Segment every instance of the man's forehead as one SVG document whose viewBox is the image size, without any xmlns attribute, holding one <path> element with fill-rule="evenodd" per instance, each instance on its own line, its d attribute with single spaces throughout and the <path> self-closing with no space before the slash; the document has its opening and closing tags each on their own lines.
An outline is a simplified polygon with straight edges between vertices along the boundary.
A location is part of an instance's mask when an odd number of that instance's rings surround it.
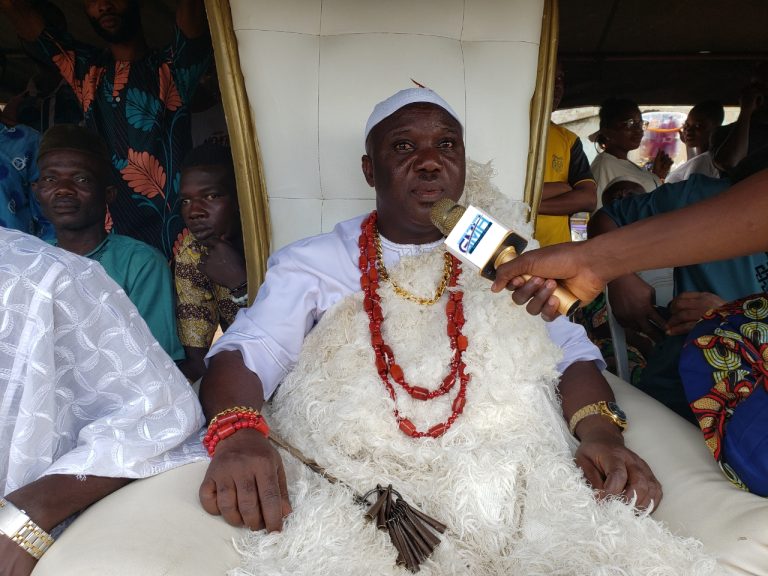
<svg viewBox="0 0 768 576">
<path fill-rule="evenodd" d="M 38 158 L 37 162 L 40 169 L 66 169 L 76 167 L 72 164 L 78 164 L 77 168 L 81 168 L 93 170 L 102 165 L 104 161 L 101 157 L 80 149 L 62 147 L 60 148 L 51 148 Z"/>
</svg>

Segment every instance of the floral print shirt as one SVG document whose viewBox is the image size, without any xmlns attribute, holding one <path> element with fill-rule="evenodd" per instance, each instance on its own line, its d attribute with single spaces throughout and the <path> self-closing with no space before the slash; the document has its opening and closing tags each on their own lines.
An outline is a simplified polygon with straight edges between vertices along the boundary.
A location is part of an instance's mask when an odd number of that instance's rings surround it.
<svg viewBox="0 0 768 576">
<path fill-rule="evenodd" d="M 172 256 L 173 246 L 184 226 L 180 211 L 179 185 L 180 181 L 180 164 L 192 145 L 189 104 L 199 80 L 211 61 L 212 48 L 209 36 L 188 40 L 177 26 L 171 44 L 160 50 L 148 52 L 142 59 L 134 61 L 115 61 L 110 51 L 75 41 L 65 32 L 52 28 L 46 29 L 35 42 L 27 43 L 28 49 L 39 58 L 52 61 L 72 88 L 82 107 L 86 125 L 100 134 L 111 150 L 114 182 L 118 189 L 117 200 L 109 206 L 114 232 L 137 238 L 159 249 L 169 260 Z"/>
</svg>

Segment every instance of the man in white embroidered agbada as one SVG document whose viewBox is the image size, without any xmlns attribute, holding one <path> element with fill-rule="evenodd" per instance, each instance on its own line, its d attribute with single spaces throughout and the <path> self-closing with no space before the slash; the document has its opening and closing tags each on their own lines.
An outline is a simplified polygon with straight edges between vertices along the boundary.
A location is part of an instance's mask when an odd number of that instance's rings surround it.
<svg viewBox="0 0 768 576">
<path fill-rule="evenodd" d="M 357 245 L 361 218 L 351 224 L 342 223 L 332 235 L 342 235 L 341 243 L 321 237 L 302 241 L 272 257 L 266 281 L 253 307 L 239 319 L 210 352 L 210 366 L 200 394 L 204 409 L 211 416 L 235 405 L 250 406 L 258 410 L 295 363 L 305 336 L 328 308 L 347 294 L 360 290 Z M 411 89 L 378 105 L 366 131 L 366 153 L 361 161 L 367 184 L 376 188 L 378 219 L 385 265 L 394 264 L 401 255 L 439 246 L 442 236 L 430 221 L 430 207 L 443 196 L 457 200 L 464 189 L 465 163 L 462 127 L 455 113 L 433 92 L 426 89 Z M 279 456 L 261 434 L 246 429 L 220 445 L 200 493 L 206 510 L 223 515 L 230 523 L 247 525 L 253 529 L 279 530 L 290 509 Z M 624 447 L 620 429 L 608 418 L 584 418 L 575 429 L 582 443 L 577 459 L 594 488 L 608 494 L 638 494 L 638 506 L 645 507 L 661 498 L 660 486 L 644 462 Z M 613 401 L 613 394 L 599 371 L 599 353 L 586 341 L 579 328 L 563 320 L 550 326 L 550 336 L 565 350 L 560 388 L 566 422 L 579 408 L 602 401 Z M 285 294 L 305 294 L 305 306 Z M 296 250 L 306 250 L 304 263 Z M 289 268 L 303 268 L 293 275 Z"/>
<path fill-rule="evenodd" d="M 203 457 L 198 434 L 204 420 L 193 390 L 152 335 L 126 294 L 108 277 L 98 263 L 54 247 L 25 234 L 0 227 L 0 433 L 0 570 L 0 574 L 28 575 L 52 541 L 46 534 L 35 536 L 34 529 L 57 534 L 70 517 L 134 479 L 150 476 Z"/>
</svg>

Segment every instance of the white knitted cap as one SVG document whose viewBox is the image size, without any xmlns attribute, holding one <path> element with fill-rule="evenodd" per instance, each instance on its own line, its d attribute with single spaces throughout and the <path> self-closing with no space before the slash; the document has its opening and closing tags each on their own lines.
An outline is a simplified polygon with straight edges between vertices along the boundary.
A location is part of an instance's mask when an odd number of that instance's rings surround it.
<svg viewBox="0 0 768 576">
<path fill-rule="evenodd" d="M 371 130 L 380 122 L 402 108 L 410 104 L 417 103 L 430 103 L 439 106 L 448 112 L 461 126 L 461 121 L 456 113 L 445 100 L 435 92 L 428 88 L 417 87 L 402 90 L 383 101 L 378 103 L 374 108 L 366 124 L 364 140 L 366 140 Z"/>
</svg>

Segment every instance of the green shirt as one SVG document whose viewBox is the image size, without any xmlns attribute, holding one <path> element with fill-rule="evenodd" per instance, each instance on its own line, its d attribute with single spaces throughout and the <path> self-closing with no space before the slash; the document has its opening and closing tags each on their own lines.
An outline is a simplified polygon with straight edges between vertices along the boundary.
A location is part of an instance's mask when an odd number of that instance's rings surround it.
<svg viewBox="0 0 768 576">
<path fill-rule="evenodd" d="M 150 330 L 162 347 L 174 361 L 184 360 L 185 354 L 178 337 L 175 313 L 175 296 L 172 276 L 169 266 L 161 253 L 147 244 L 127 236 L 109 233 L 102 243 L 85 256 L 100 263 L 107 273 L 125 292 L 147 324 Z"/>
</svg>

